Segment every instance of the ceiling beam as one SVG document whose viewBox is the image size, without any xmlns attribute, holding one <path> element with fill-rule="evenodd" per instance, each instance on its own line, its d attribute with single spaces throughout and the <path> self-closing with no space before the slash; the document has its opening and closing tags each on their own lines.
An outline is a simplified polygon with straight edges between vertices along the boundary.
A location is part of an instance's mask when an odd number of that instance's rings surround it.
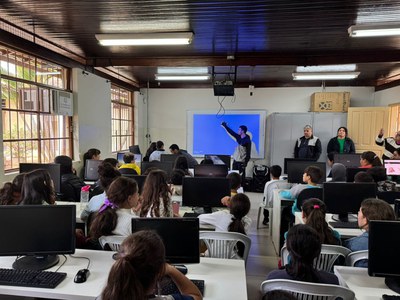
<svg viewBox="0 0 400 300">
<path fill-rule="evenodd" d="M 249 54 L 243 53 L 236 56 L 232 61 L 225 56 L 182 56 L 178 57 L 174 56 L 152 57 L 100 57 L 87 59 L 86 65 L 95 67 L 122 66 L 162 66 L 169 67 L 192 66 L 245 66 L 268 65 L 297 65 L 301 66 L 312 65 L 337 64 L 357 63 L 390 62 L 400 62 L 400 50 L 364 51 L 357 51 L 328 51 L 321 53 L 315 52 L 299 53 L 263 53 L 258 54 L 250 53 Z"/>
</svg>

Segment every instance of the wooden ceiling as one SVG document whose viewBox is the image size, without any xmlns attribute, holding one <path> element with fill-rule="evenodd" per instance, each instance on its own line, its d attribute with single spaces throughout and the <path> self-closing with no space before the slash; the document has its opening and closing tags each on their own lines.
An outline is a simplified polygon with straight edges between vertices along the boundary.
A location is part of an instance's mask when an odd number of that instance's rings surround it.
<svg viewBox="0 0 400 300">
<path fill-rule="evenodd" d="M 216 73 L 222 73 L 237 67 L 236 87 L 265 87 L 320 86 L 320 81 L 293 81 L 292 74 L 297 66 L 356 63 L 361 74 L 358 79 L 347 81 L 327 81 L 325 85 L 364 86 L 374 86 L 379 89 L 398 84 L 400 73 L 400 37 L 350 38 L 347 32 L 349 26 L 362 23 L 400 21 L 400 0 L 373 1 L 345 0 L 341 1 L 325 0 L 306 1 L 298 0 L 260 0 L 226 1 L 138 0 L 133 1 L 123 0 L 0 0 L 0 42 L 37 52 L 37 45 L 46 47 L 76 61 L 89 71 L 99 70 L 113 75 L 138 87 L 211 87 L 211 81 L 205 83 L 157 82 L 154 76 L 160 66 L 179 67 L 208 67 L 210 74 L 214 65 Z M 191 44 L 185 46 L 107 47 L 99 45 L 94 35 L 100 33 L 133 32 L 166 32 L 171 31 L 193 31 L 194 38 Z M 234 59 L 226 58 L 234 55 Z"/>
</svg>

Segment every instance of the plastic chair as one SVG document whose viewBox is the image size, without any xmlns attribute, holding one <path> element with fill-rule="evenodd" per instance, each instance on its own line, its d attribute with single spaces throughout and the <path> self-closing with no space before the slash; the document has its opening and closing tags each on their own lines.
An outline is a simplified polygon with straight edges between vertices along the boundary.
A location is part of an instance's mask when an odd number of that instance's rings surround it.
<svg viewBox="0 0 400 300">
<path fill-rule="evenodd" d="M 354 292 L 347 288 L 342 286 L 329 284 L 325 284 L 304 282 L 292 280 L 282 279 L 270 279 L 272 280 L 267 280 L 261 283 L 260 290 L 263 295 L 269 291 L 278 290 L 282 290 L 287 291 L 291 293 L 298 299 L 317 300 L 332 300 L 340 298 L 343 300 L 354 300 L 355 296 Z"/>
<path fill-rule="evenodd" d="M 315 260 L 314 265 L 317 270 L 321 270 L 329 272 L 332 272 L 333 267 L 338 258 L 342 257 L 344 263 L 346 258 L 352 251 L 347 248 L 342 246 L 334 245 L 322 244 L 320 256 Z M 287 249 L 285 244 L 281 250 L 281 257 L 283 266 L 288 264 L 289 251 Z"/>
<path fill-rule="evenodd" d="M 104 250 L 119 251 L 120 247 L 121 244 L 126 237 L 127 236 L 123 236 L 112 235 L 108 236 L 102 236 L 99 238 L 99 242 L 101 246 Z"/>
<path fill-rule="evenodd" d="M 302 205 L 305 200 L 312 198 L 316 198 L 321 200 L 322 202 L 323 196 L 323 189 L 321 188 L 309 188 L 302 190 L 299 194 L 297 198 L 297 207 L 299 211 L 301 211 Z"/>
<path fill-rule="evenodd" d="M 247 236 L 243 234 L 235 232 L 227 232 L 205 231 L 200 231 L 199 239 L 204 242 L 207 247 L 206 256 L 211 257 L 217 258 L 236 259 L 240 258 L 244 260 L 246 264 L 250 249 L 251 245 L 251 239 Z M 244 252 L 241 258 L 237 253 L 237 243 L 240 242 L 244 245 Z"/>
<path fill-rule="evenodd" d="M 280 180 L 279 181 L 275 181 L 268 184 L 268 181 L 266 184 L 264 188 L 264 193 L 263 200 L 259 205 L 258 213 L 257 218 L 257 229 L 261 228 L 260 223 L 261 215 L 264 209 L 268 209 L 269 210 L 269 214 L 270 226 L 269 225 L 270 231 L 270 236 L 272 231 L 272 226 L 271 221 L 273 216 L 272 215 L 273 209 L 272 211 L 272 206 L 270 207 L 266 206 L 269 204 L 266 201 L 268 197 L 272 197 L 272 195 L 268 196 L 269 192 L 270 191 L 276 189 L 287 189 L 291 187 L 291 184 L 286 181 Z M 272 201 L 272 199 L 269 200 Z"/>
<path fill-rule="evenodd" d="M 361 260 L 368 260 L 369 256 L 368 250 L 363 250 L 359 251 L 352 252 L 346 256 L 346 265 L 354 267 L 357 262 Z"/>
</svg>

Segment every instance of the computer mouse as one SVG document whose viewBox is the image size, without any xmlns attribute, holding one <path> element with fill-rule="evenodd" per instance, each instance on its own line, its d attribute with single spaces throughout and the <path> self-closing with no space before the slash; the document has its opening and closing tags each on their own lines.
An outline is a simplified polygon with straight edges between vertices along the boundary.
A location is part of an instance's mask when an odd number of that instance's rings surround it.
<svg viewBox="0 0 400 300">
<path fill-rule="evenodd" d="M 74 282 L 77 283 L 81 283 L 86 282 L 86 281 L 90 274 L 90 271 L 87 269 L 82 269 L 78 271 L 74 279 Z"/>
<path fill-rule="evenodd" d="M 181 273 L 185 275 L 186 273 L 187 275 L 188 270 L 186 266 L 184 265 L 174 265 L 176 269 L 180 271 Z"/>
</svg>

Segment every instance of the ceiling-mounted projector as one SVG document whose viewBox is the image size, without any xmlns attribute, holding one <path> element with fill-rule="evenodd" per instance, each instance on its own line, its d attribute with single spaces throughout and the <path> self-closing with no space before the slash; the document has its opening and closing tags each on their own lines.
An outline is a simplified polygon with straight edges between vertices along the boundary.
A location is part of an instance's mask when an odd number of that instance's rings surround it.
<svg viewBox="0 0 400 300">
<path fill-rule="evenodd" d="M 234 88 L 233 81 L 214 81 L 213 85 L 214 91 L 214 96 L 234 96 Z"/>
</svg>

